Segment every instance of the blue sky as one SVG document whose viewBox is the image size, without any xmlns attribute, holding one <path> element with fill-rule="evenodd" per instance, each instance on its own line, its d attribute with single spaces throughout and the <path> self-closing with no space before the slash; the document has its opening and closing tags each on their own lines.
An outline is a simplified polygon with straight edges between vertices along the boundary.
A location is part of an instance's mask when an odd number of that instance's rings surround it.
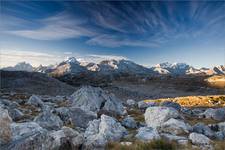
<svg viewBox="0 0 225 150">
<path fill-rule="evenodd" d="M 141 64 L 149 66 L 163 62 L 185 62 L 197 67 L 210 67 L 221 64 L 225 64 L 225 1 L 201 1 L 197 2 L 193 1 L 173 2 L 160 1 L 146 2 L 116 1 L 112 2 L 104 1 L 91 1 L 87 2 L 69 1 L 48 1 L 32 1 L 28 2 L 20 1 L 1 1 L 1 15 L 0 30 L 1 58 L 0 65 L 5 66 L 12 65 L 19 61 L 25 60 L 37 66 L 39 64 L 47 64 L 59 62 L 67 56 L 86 57 L 94 55 L 97 56 L 113 56 L 124 57 Z"/>
</svg>

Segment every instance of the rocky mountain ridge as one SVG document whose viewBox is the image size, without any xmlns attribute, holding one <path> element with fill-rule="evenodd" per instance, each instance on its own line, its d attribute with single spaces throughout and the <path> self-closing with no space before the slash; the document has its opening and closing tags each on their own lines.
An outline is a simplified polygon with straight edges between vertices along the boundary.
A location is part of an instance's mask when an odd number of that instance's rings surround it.
<svg viewBox="0 0 225 150">
<path fill-rule="evenodd" d="M 225 73 L 225 67 L 224 65 L 216 66 L 210 69 L 208 68 L 202 68 L 198 69 L 191 66 L 185 63 L 169 63 L 167 62 L 155 65 L 155 66 L 148 68 L 141 65 L 135 63 L 129 60 L 122 59 L 118 60 L 105 60 L 101 61 L 98 63 L 91 62 L 79 61 L 74 57 L 70 57 L 68 58 L 57 65 L 53 66 L 54 65 L 44 66 L 40 65 L 39 67 L 33 67 L 29 64 L 24 62 L 20 63 L 19 63 L 13 67 L 10 67 L 4 68 L 1 70 L 16 71 L 27 71 L 32 72 L 30 71 L 45 73 L 50 73 L 54 75 L 60 76 L 70 74 L 75 75 L 91 73 L 98 73 L 98 75 L 114 75 L 118 74 L 145 75 L 201 75 L 211 75 L 220 74 L 224 75 Z"/>
</svg>

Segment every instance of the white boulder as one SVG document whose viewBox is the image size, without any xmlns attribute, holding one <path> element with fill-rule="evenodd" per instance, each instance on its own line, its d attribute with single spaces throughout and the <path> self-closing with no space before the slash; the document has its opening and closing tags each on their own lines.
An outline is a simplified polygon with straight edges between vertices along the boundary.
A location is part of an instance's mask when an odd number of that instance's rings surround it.
<svg viewBox="0 0 225 150">
<path fill-rule="evenodd" d="M 118 122 L 113 118 L 105 115 L 101 115 L 101 118 L 97 120 L 92 120 L 94 121 L 89 122 L 89 125 L 84 134 L 86 140 L 85 145 L 86 148 L 99 147 L 104 147 L 107 142 L 112 141 L 118 141 L 127 134 L 127 132 L 125 128 Z"/>
<path fill-rule="evenodd" d="M 147 124 L 147 126 L 155 128 L 160 126 L 165 122 L 172 118 L 179 118 L 181 117 L 177 110 L 173 108 L 169 107 L 156 106 L 154 107 L 148 107 L 146 110 L 144 115 L 146 124 Z"/>
<path fill-rule="evenodd" d="M 123 115 L 125 112 L 125 110 L 120 100 L 117 98 L 112 94 L 108 93 L 100 88 L 98 87 L 84 86 L 73 94 L 72 93 L 71 98 L 70 100 L 72 104 L 72 106 L 78 107 L 82 109 L 91 111 L 96 112 L 100 112 L 98 111 L 102 110 L 106 111 L 110 113 L 115 113 L 119 115 Z"/>
</svg>

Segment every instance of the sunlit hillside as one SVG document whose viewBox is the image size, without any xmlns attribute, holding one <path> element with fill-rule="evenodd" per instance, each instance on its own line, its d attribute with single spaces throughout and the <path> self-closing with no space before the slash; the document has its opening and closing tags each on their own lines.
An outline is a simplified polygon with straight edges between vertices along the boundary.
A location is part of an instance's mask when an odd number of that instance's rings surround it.
<svg viewBox="0 0 225 150">
<path fill-rule="evenodd" d="M 214 75 L 214 76 L 207 78 L 206 81 L 207 82 L 209 86 L 219 88 L 225 88 L 225 75 Z"/>
<path fill-rule="evenodd" d="M 182 106 L 187 107 L 221 107 L 225 106 L 225 95 L 212 95 L 210 96 L 193 96 L 179 97 L 173 98 L 161 99 L 149 100 L 143 100 L 147 103 L 150 102 L 154 102 L 159 103 L 165 101 L 170 101 L 178 103 Z"/>
</svg>

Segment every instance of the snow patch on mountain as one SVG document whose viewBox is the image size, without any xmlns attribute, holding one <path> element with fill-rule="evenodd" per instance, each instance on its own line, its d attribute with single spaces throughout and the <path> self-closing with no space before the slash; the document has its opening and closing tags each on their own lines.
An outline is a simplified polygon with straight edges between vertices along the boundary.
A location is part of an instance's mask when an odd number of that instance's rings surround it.
<svg viewBox="0 0 225 150">
<path fill-rule="evenodd" d="M 86 72 L 88 70 L 83 66 L 81 66 L 79 61 L 77 61 L 75 57 L 69 57 L 66 59 L 54 68 L 51 72 L 53 74 L 59 76 L 57 75 L 73 74 L 78 74 Z"/>
<path fill-rule="evenodd" d="M 98 64 L 102 62 L 102 61 L 106 61 L 107 59 L 107 61 L 114 60 L 118 61 L 121 60 L 128 60 L 126 57 L 113 55 L 89 55 L 82 57 L 76 59 L 83 64 L 88 63 L 93 63 Z"/>
<path fill-rule="evenodd" d="M 44 66 L 42 65 L 37 66 L 39 67 L 34 68 L 33 72 L 34 70 L 34 72 L 47 73 L 51 71 L 51 69 L 53 69 L 57 66 L 53 65 Z"/>
</svg>

